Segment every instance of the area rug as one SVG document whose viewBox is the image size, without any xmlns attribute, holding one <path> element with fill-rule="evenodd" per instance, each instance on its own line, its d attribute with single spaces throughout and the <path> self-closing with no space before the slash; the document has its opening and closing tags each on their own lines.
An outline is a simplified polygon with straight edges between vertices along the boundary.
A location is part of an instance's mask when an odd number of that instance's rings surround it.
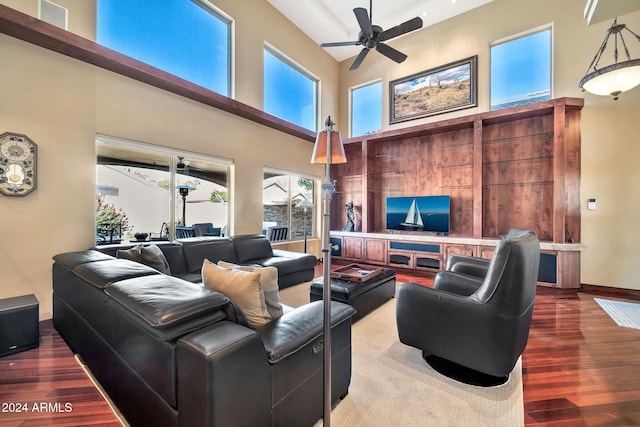
<svg viewBox="0 0 640 427">
<path fill-rule="evenodd" d="M 333 408 L 331 415 L 331 424 L 338 426 L 481 426 L 524 426 L 521 361 L 519 360 L 507 383 L 500 386 L 487 388 L 463 384 L 443 376 L 428 366 L 422 357 L 421 351 L 399 342 L 395 319 L 395 299 L 392 299 L 354 324 L 352 334 L 353 373 L 348 396 Z M 309 302 L 309 283 L 283 289 L 280 294 L 283 303 L 294 306 Z M 322 419 L 315 425 L 322 426 Z"/>
<path fill-rule="evenodd" d="M 612 300 L 607 299 L 593 298 L 603 309 L 619 326 L 629 328 L 640 329 L 640 304 L 636 303 Z"/>
</svg>

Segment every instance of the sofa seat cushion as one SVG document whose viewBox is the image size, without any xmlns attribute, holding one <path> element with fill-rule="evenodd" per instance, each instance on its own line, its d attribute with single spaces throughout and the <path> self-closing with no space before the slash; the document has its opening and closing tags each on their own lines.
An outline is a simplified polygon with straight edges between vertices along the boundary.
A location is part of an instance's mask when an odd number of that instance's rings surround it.
<svg viewBox="0 0 640 427">
<path fill-rule="evenodd" d="M 200 271 L 196 272 L 187 273 L 179 274 L 174 274 L 174 276 L 186 281 L 193 283 L 202 283 L 202 276 Z"/>
<path fill-rule="evenodd" d="M 148 266 L 133 261 L 108 257 L 108 259 L 79 265 L 73 269 L 73 273 L 92 285 L 98 288 L 106 288 L 115 282 L 141 276 L 159 275 L 158 271 Z"/>
<path fill-rule="evenodd" d="M 130 312 L 134 314 L 152 328 L 163 329 L 174 327 L 195 318 L 201 318 L 205 314 L 217 311 L 223 310 L 229 301 L 224 295 L 174 277 L 157 274 L 118 282 L 106 289 L 106 293 Z"/>
<path fill-rule="evenodd" d="M 323 313 L 324 309 L 322 301 L 315 301 L 292 310 L 286 310 L 282 316 L 266 325 L 256 330 L 261 337 L 268 355 L 270 363 L 275 364 L 293 354 L 323 334 Z M 352 306 L 336 302 L 331 302 L 331 321 L 332 327 L 348 319 L 356 313 Z"/>
<path fill-rule="evenodd" d="M 280 276 L 284 276 L 293 273 L 309 269 L 314 270 L 317 260 L 314 255 L 288 251 L 274 250 L 274 256 L 268 258 L 257 260 L 256 262 L 263 266 L 273 266 L 277 268 Z"/>
<path fill-rule="evenodd" d="M 171 272 L 169 264 L 163 253 L 157 245 L 145 245 L 140 244 L 128 249 L 117 250 L 116 254 L 116 258 L 122 259 L 126 259 L 146 265 L 155 269 L 164 274 L 171 275 Z"/>
</svg>

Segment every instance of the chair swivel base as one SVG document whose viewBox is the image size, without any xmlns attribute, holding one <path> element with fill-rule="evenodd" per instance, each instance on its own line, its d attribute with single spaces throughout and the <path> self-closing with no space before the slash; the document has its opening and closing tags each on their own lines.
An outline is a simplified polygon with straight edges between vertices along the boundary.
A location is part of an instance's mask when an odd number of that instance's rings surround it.
<svg viewBox="0 0 640 427">
<path fill-rule="evenodd" d="M 439 373 L 447 377 L 466 384 L 484 387 L 491 387 L 504 384 L 508 381 L 509 376 L 498 377 L 486 374 L 463 366 L 431 354 L 427 354 L 423 352 L 423 357 L 429 366 Z"/>
</svg>

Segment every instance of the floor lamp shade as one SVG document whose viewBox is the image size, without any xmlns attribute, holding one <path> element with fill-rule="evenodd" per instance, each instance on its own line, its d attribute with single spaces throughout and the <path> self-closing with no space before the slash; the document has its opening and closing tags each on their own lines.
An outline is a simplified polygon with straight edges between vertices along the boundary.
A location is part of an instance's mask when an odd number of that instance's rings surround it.
<svg viewBox="0 0 640 427">
<path fill-rule="evenodd" d="M 317 163 L 322 164 L 326 163 L 327 157 L 327 148 L 329 137 L 331 142 L 330 146 L 331 152 L 329 159 L 329 164 L 346 163 L 347 160 L 339 131 L 325 130 L 325 131 L 319 132 L 315 142 L 314 150 L 312 156 L 311 163 Z"/>
</svg>

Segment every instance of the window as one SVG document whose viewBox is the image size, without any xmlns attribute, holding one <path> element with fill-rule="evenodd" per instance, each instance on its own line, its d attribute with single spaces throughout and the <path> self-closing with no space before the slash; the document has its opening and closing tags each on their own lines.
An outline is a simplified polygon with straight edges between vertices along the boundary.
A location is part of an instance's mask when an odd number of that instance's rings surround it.
<svg viewBox="0 0 640 427">
<path fill-rule="evenodd" d="M 231 21 L 206 0 L 164 0 L 160 2 L 150 2 L 146 0 L 98 0 L 97 11 L 97 42 L 103 45 L 223 95 L 230 96 L 231 88 Z"/>
<path fill-rule="evenodd" d="M 138 233 L 146 234 L 149 240 L 165 240 L 180 236 L 175 230 L 185 231 L 184 226 L 196 235 L 226 235 L 228 220 L 228 180 L 230 161 L 201 155 L 180 152 L 160 147 L 102 136 L 97 136 L 96 195 L 96 244 L 113 243 L 134 239 Z M 178 166 L 184 163 L 184 168 Z"/>
<path fill-rule="evenodd" d="M 551 98 L 552 61 L 551 36 L 551 26 L 510 40 L 497 42 L 491 48 L 491 109 L 499 109 L 544 100 Z"/>
<path fill-rule="evenodd" d="M 318 79 L 294 64 L 272 48 L 265 47 L 264 52 L 264 111 L 278 117 L 315 132 L 317 128 Z"/>
<path fill-rule="evenodd" d="M 288 230 L 286 236 L 287 240 L 303 239 L 305 235 L 309 237 L 315 235 L 314 209 L 312 205 L 315 199 L 314 193 L 315 189 L 315 178 L 301 176 L 285 172 L 266 169 L 264 173 L 263 188 L 263 234 L 269 237 L 269 227 L 277 227 L 286 226 Z M 306 203 L 308 209 L 303 209 Z"/>
<path fill-rule="evenodd" d="M 382 82 L 379 81 L 351 89 L 351 137 L 371 134 L 380 132 L 382 127 Z"/>
</svg>

